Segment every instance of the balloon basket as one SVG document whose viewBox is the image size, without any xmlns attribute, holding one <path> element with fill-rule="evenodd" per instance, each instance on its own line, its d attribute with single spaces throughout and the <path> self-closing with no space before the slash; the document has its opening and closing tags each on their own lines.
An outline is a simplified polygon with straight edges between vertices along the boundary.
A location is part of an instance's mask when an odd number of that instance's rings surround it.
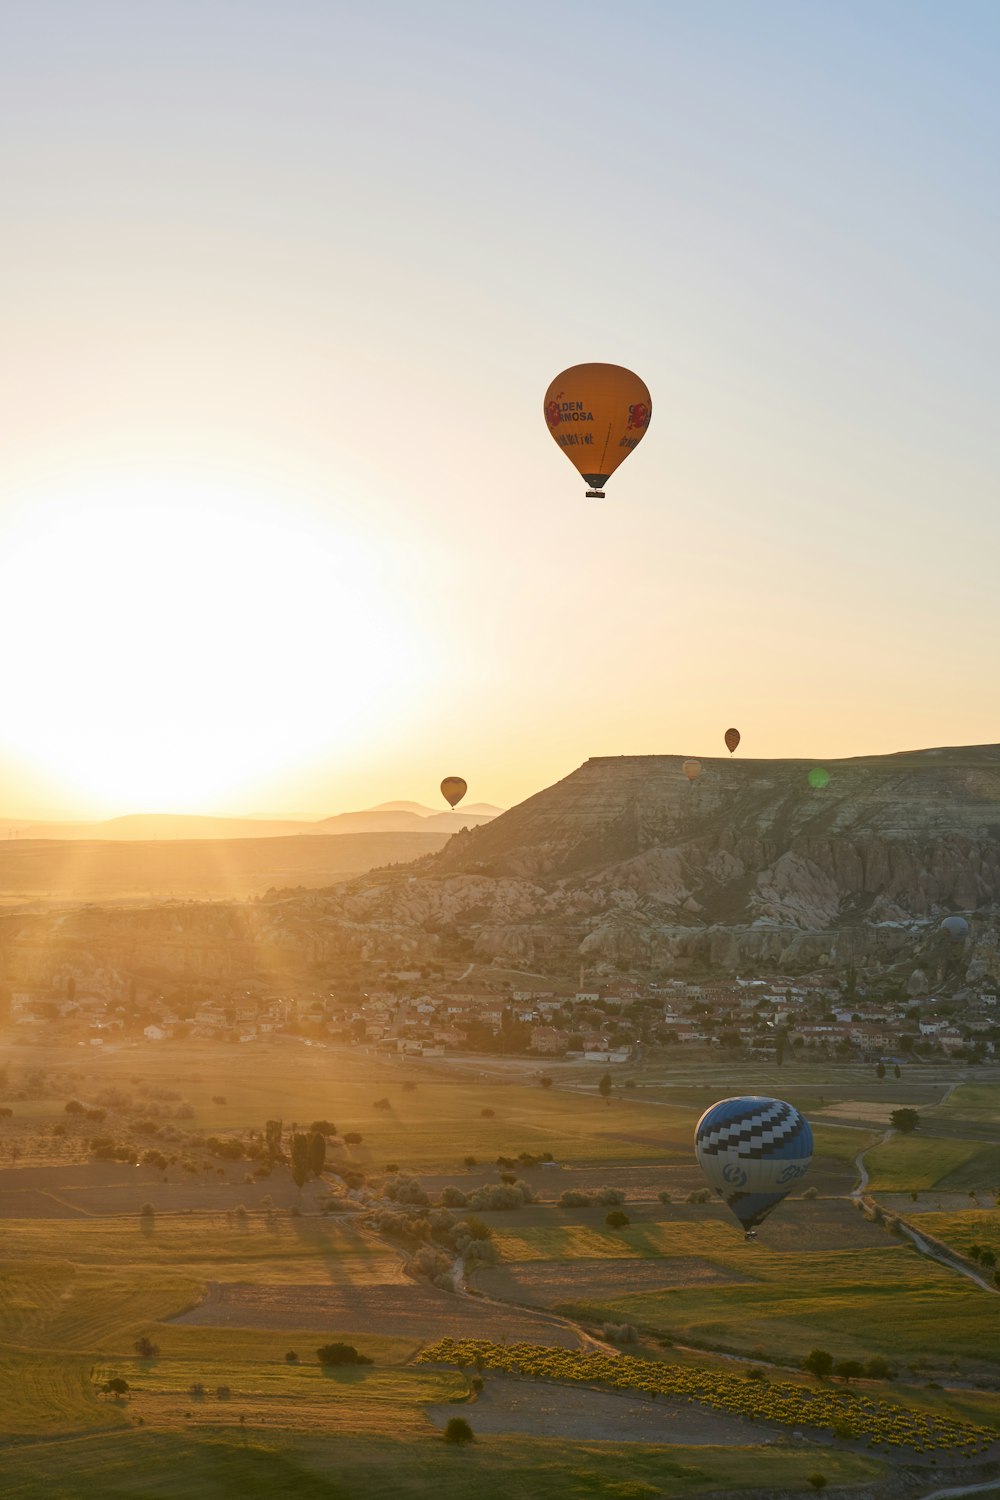
<svg viewBox="0 0 1000 1500">
<path fill-rule="evenodd" d="M 600 490 L 588 489 L 586 492 L 586 498 L 605 498 L 606 496 L 605 492 Z"/>
</svg>

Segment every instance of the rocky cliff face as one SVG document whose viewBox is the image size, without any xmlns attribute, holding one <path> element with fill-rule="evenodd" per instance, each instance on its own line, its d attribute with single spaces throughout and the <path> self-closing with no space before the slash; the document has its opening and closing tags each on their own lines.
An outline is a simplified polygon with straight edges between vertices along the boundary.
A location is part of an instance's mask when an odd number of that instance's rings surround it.
<svg viewBox="0 0 1000 1500">
<path fill-rule="evenodd" d="M 54 951 L 92 953 L 94 962 L 132 971 L 141 966 L 217 979 L 256 969 L 279 975 L 343 957 L 422 960 L 437 958 L 458 935 L 474 943 L 477 958 L 527 966 L 558 954 L 568 963 L 649 965 L 665 970 L 710 966 L 723 972 L 758 967 L 911 963 L 947 912 L 975 914 L 966 958 L 970 974 L 997 972 L 1000 899 L 1000 746 L 981 746 L 824 763 L 829 785 L 812 788 L 809 762 L 704 760 L 700 780 L 689 784 L 677 756 L 594 758 L 562 781 L 484 826 L 455 835 L 440 852 L 404 869 L 376 872 L 334 889 L 261 905 L 191 906 L 0 918 L 0 960 L 9 979 L 22 980 L 51 965 Z"/>
</svg>

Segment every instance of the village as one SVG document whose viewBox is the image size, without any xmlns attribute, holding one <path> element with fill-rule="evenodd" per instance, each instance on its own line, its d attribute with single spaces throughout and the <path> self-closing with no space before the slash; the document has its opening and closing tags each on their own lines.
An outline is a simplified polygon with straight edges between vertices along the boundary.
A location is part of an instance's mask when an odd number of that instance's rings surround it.
<svg viewBox="0 0 1000 1500">
<path fill-rule="evenodd" d="M 421 1057 L 490 1053 L 615 1065 L 633 1064 L 680 1051 L 698 1057 L 719 1048 L 730 1054 L 782 1061 L 785 1056 L 902 1062 L 948 1058 L 975 1063 L 995 1058 L 1000 1040 L 1000 1012 L 995 991 L 968 987 L 942 997 L 930 992 L 918 973 L 905 996 L 890 997 L 857 981 L 853 972 L 696 982 L 674 978 L 588 982 L 583 973 L 576 987 L 554 978 L 548 987 L 518 988 L 513 980 L 501 986 L 490 973 L 478 984 L 466 975 L 451 982 L 418 969 L 379 973 L 369 989 L 296 986 L 282 992 L 258 985 L 215 995 L 192 985 L 147 989 L 141 998 L 135 981 L 92 985 L 60 974 L 46 991 L 12 990 L 8 1017 L 15 1038 L 26 1043 L 61 1041 L 94 1046 L 121 1044 L 158 1046 L 186 1038 L 241 1045 L 285 1040 L 311 1046 L 347 1045 L 369 1053 Z"/>
</svg>

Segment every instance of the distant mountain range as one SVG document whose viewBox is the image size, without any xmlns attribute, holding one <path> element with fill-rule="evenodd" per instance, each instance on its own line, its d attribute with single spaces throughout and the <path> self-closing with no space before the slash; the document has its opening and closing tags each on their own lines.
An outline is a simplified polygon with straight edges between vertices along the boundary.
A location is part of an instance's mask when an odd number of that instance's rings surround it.
<svg viewBox="0 0 1000 1500">
<path fill-rule="evenodd" d="M 89 841 L 222 840 L 321 835 L 382 833 L 449 834 L 488 822 L 503 810 L 481 802 L 456 811 L 436 811 L 413 802 L 388 802 L 371 809 L 337 814 L 317 821 L 202 816 L 178 814 L 133 814 L 97 822 L 27 822 L 15 819 L 0 820 L 0 834 L 14 836 L 18 840 L 85 840 Z"/>
</svg>

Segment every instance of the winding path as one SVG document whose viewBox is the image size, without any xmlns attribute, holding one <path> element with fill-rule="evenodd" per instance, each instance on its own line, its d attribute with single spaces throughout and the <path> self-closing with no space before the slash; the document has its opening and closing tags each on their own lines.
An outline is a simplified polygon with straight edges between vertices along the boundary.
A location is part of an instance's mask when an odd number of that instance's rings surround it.
<svg viewBox="0 0 1000 1500">
<path fill-rule="evenodd" d="M 958 1255 L 924 1237 L 902 1216 L 894 1215 L 902 1232 L 920 1253 L 953 1271 L 957 1271 L 985 1291 L 994 1295 L 1000 1294 L 1000 1288 L 974 1270 Z M 864 1159 L 867 1152 L 888 1141 L 895 1132 L 890 1128 L 875 1143 L 859 1152 L 855 1158 L 855 1166 L 860 1179 L 850 1195 L 858 1202 L 864 1199 L 870 1179 Z M 962 1490 L 936 1492 L 942 1495 L 956 1495 L 974 1492 Z M 986 1485 L 973 1488 L 990 1488 Z M 1000 1481 L 997 1486 L 1000 1490 Z"/>
</svg>

